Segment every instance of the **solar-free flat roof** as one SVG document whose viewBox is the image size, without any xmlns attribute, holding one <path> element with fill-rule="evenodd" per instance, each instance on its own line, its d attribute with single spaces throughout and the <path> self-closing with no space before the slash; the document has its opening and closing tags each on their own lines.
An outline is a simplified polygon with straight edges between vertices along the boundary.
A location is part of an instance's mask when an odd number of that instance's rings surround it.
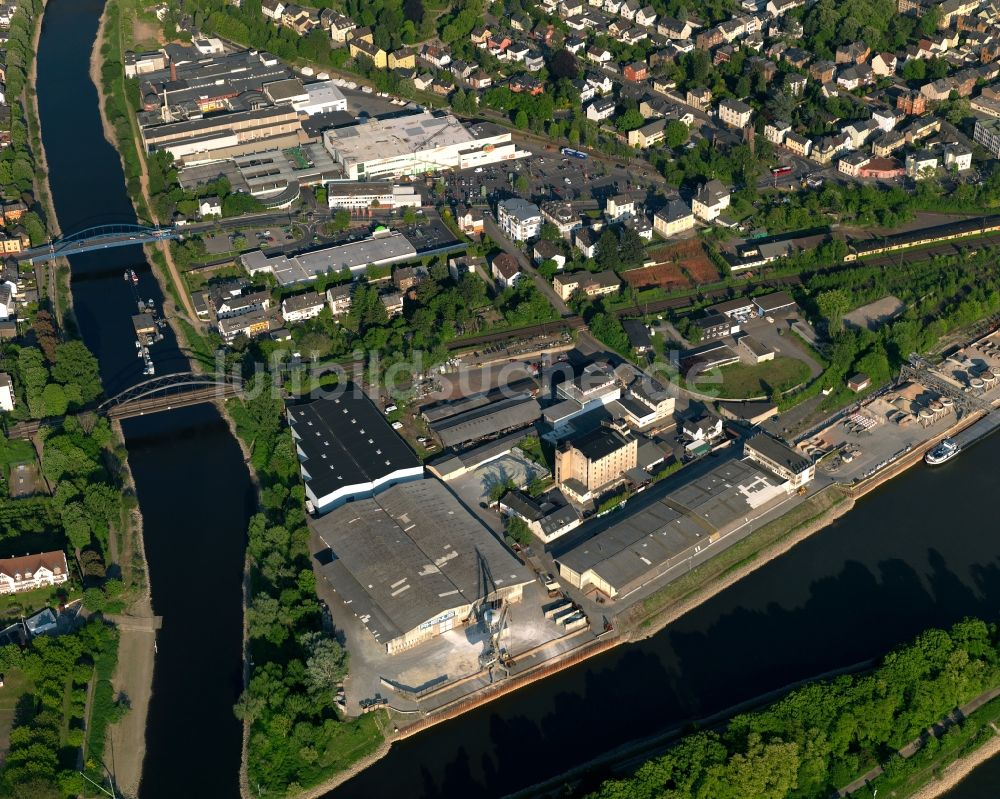
<svg viewBox="0 0 1000 799">
<path fill-rule="evenodd" d="M 526 426 L 537 420 L 541 413 L 539 403 L 533 397 L 525 394 L 505 399 L 446 418 L 430 426 L 440 438 L 444 447 L 457 446 L 489 436 L 498 432 Z"/>
<path fill-rule="evenodd" d="M 245 266 L 252 271 L 270 268 L 280 286 L 311 280 L 318 276 L 329 272 L 358 271 L 365 269 L 369 264 L 378 265 L 408 260 L 417 257 L 417 251 L 404 235 L 394 234 L 337 245 L 290 257 L 280 254 L 269 257 L 259 250 L 240 256 Z"/>
<path fill-rule="evenodd" d="M 365 162 L 377 159 L 384 160 L 442 147 L 471 143 L 476 139 L 456 118 L 450 115 L 436 116 L 426 111 L 395 118 L 372 119 L 367 122 L 324 132 L 328 145 L 339 153 L 341 160 L 350 163 Z"/>
<path fill-rule="evenodd" d="M 713 533 L 736 522 L 749 511 L 784 493 L 780 481 L 748 461 L 734 459 L 725 462 L 698 478 L 679 485 L 660 498 L 630 514 L 628 505 L 622 513 L 628 515 L 556 557 L 557 561 L 580 574 L 592 570 L 620 592 L 645 579 L 649 579 L 673 559 L 699 543 L 706 542 Z"/>
<path fill-rule="evenodd" d="M 482 576 L 487 571 L 498 590 L 531 581 L 528 570 L 436 479 L 424 479 L 392 486 L 373 498 L 351 502 L 309 523 L 330 549 L 330 561 L 318 569 L 378 640 L 383 644 L 450 611 L 475 602 L 490 590 Z"/>
<path fill-rule="evenodd" d="M 318 399 L 308 403 L 287 406 L 288 420 L 295 434 L 298 446 L 304 456 L 303 466 L 310 477 L 306 480 L 316 497 L 322 497 L 346 486 L 373 481 L 399 470 L 419 467 L 421 462 L 374 404 L 353 383 L 349 383 L 334 396 Z"/>
</svg>

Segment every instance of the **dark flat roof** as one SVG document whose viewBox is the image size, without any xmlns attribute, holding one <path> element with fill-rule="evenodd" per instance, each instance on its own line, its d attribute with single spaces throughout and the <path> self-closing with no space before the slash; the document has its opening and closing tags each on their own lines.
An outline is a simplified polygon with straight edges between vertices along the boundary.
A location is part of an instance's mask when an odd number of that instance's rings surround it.
<svg viewBox="0 0 1000 799">
<path fill-rule="evenodd" d="M 339 395 L 287 407 L 288 419 L 297 440 L 297 445 L 305 457 L 303 464 L 309 476 L 307 481 L 316 497 L 322 497 L 344 486 L 371 481 L 401 469 L 419 467 L 422 463 L 391 426 L 385 417 L 354 383 L 348 383 Z"/>
<path fill-rule="evenodd" d="M 813 463 L 811 459 L 794 449 L 784 442 L 763 433 L 759 433 L 746 441 L 744 446 L 757 452 L 766 458 L 787 468 L 796 473 L 801 473 L 810 467 Z"/>
<path fill-rule="evenodd" d="M 570 445 L 581 452 L 589 460 L 599 460 L 623 448 L 628 444 L 628 440 L 618 432 L 607 427 L 602 426 L 569 441 Z"/>
</svg>

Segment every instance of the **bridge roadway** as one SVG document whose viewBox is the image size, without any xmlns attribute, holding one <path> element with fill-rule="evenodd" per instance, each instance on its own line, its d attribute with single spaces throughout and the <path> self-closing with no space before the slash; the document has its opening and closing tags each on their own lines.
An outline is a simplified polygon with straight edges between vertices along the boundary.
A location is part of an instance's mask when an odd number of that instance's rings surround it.
<svg viewBox="0 0 1000 799">
<path fill-rule="evenodd" d="M 177 393 L 131 400 L 111 407 L 106 410 L 98 409 L 99 413 L 106 415 L 110 419 L 121 420 L 224 399 L 228 399 L 240 395 L 241 387 L 228 383 L 224 385 L 212 385 Z M 30 439 L 38 432 L 42 425 L 55 422 L 55 419 L 23 421 L 11 426 L 8 431 L 8 438 Z"/>
<path fill-rule="evenodd" d="M 102 227 L 91 228 L 51 242 L 46 245 L 25 250 L 20 255 L 20 260 L 35 264 L 58 258 L 93 251 L 128 246 L 179 238 L 182 233 L 175 227 L 149 227 L 137 225 L 107 225 Z"/>
</svg>

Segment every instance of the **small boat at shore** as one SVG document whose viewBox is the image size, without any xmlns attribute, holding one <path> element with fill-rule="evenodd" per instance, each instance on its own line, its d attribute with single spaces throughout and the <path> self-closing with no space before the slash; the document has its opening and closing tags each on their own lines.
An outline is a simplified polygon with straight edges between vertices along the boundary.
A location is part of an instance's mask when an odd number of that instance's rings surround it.
<svg viewBox="0 0 1000 799">
<path fill-rule="evenodd" d="M 958 455 L 961 450 L 959 446 L 954 440 L 949 438 L 944 440 L 925 455 L 925 462 L 930 465 L 939 465 L 944 463 Z"/>
</svg>

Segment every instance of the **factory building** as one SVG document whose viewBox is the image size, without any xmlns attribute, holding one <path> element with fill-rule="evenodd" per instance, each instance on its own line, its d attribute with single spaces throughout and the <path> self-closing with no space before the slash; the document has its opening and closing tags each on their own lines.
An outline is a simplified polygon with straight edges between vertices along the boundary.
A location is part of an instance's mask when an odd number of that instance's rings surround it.
<svg viewBox="0 0 1000 799">
<path fill-rule="evenodd" d="M 347 502 L 371 496 L 397 483 L 421 479 L 424 472 L 422 463 L 393 429 L 385 417 L 354 383 L 348 383 L 338 395 L 286 407 L 286 412 L 296 445 L 307 497 L 315 513 L 322 514 Z"/>
<path fill-rule="evenodd" d="M 555 453 L 555 481 L 568 493 L 579 502 L 586 502 L 620 482 L 625 472 L 637 466 L 638 440 L 625 430 L 609 426 L 603 426 L 563 442 Z"/>
<path fill-rule="evenodd" d="M 449 169 L 464 169 L 513 160 L 526 154 L 517 150 L 509 131 L 486 122 L 467 127 L 450 115 L 422 111 L 414 114 L 384 119 L 372 119 L 367 122 L 326 131 L 324 135 L 324 144 L 335 160 L 342 165 L 345 177 L 352 180 L 419 175 Z"/>
<path fill-rule="evenodd" d="M 437 479 L 422 479 L 393 486 L 370 498 L 351 502 L 318 519 L 310 519 L 310 525 L 329 549 L 319 554 L 319 572 L 389 654 L 396 654 L 462 625 L 473 617 L 476 606 L 483 602 L 520 602 L 524 586 L 531 582 L 532 575 Z"/>
</svg>

